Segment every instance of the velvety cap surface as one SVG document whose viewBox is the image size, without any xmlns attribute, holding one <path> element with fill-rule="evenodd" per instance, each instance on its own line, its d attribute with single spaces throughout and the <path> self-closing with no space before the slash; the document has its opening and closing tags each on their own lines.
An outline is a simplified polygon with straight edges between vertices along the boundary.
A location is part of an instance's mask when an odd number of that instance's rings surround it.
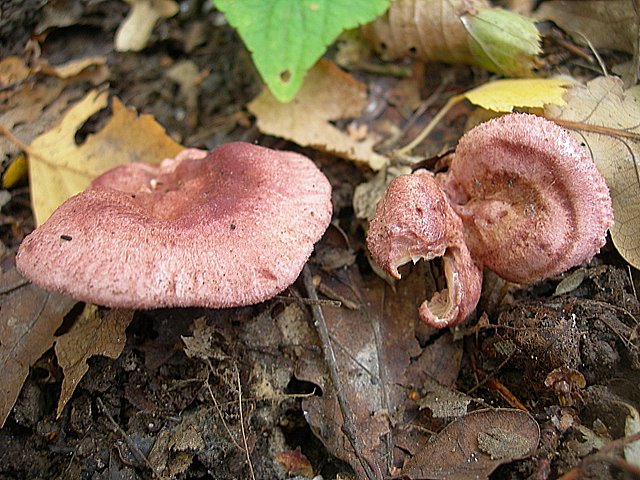
<svg viewBox="0 0 640 480">
<path fill-rule="evenodd" d="M 257 303 L 272 297 L 294 282 L 331 219 L 331 188 L 327 179 L 307 157 L 291 152 L 281 152 L 239 142 L 224 145 L 209 153 L 193 149 L 185 150 L 174 159 L 165 160 L 157 167 L 135 163 L 118 167 L 97 178 L 88 190 L 69 199 L 50 218 L 23 241 L 17 256 L 17 268 L 31 281 L 47 289 L 68 294 L 80 300 L 111 307 L 148 308 L 179 306 L 228 307 Z"/>
<path fill-rule="evenodd" d="M 473 256 L 504 279 L 520 283 L 531 283 L 564 271 L 593 257 L 605 243 L 607 230 L 613 225 L 613 213 L 610 194 L 606 184 L 587 151 L 563 128 L 544 118 L 527 114 L 509 114 L 479 125 L 463 136 L 456 150 L 448 173 L 439 177 L 465 227 L 466 241 Z"/>
<path fill-rule="evenodd" d="M 397 177 L 389 185 L 384 195 L 378 203 L 376 213 L 370 224 L 367 239 L 367 244 L 373 258 L 388 274 L 399 280 L 398 267 L 410 261 L 416 262 L 421 259 L 429 260 L 442 257 L 447 287 L 422 303 L 419 312 L 421 319 L 430 326 L 437 328 L 455 325 L 466 319 L 476 306 L 481 292 L 482 273 L 471 257 L 464 240 L 462 223 L 449 204 L 446 196 L 431 174 L 423 170 L 412 174 Z"/>
</svg>

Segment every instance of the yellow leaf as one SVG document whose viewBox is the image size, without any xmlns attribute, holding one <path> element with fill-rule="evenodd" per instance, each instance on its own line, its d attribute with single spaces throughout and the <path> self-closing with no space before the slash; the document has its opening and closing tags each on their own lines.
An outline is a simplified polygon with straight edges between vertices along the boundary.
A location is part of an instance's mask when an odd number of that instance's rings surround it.
<svg viewBox="0 0 640 480">
<path fill-rule="evenodd" d="M 28 169 L 28 163 L 26 157 L 23 155 L 18 155 L 9 165 L 2 176 L 2 188 L 7 189 L 12 187 L 24 178 L 26 178 Z"/>
<path fill-rule="evenodd" d="M 472 103 L 488 110 L 499 112 L 512 112 L 514 108 L 540 108 L 547 104 L 565 105 L 564 95 L 566 88 L 575 82 L 565 78 L 551 78 L 549 79 L 502 79 L 484 84 L 463 94 L 464 97 Z"/>
<path fill-rule="evenodd" d="M 377 138 L 357 139 L 333 126 L 330 121 L 359 116 L 367 101 L 366 87 L 341 70 L 334 64 L 326 60 L 321 60 L 308 73 L 302 86 L 294 100 L 288 103 L 282 103 L 276 100 L 267 89 L 249 104 L 249 110 L 256 116 L 258 128 L 264 133 L 288 139 L 302 146 L 310 146 L 349 159 L 365 163 L 374 170 L 379 170 L 387 163 L 387 159 L 373 151 L 373 145 L 377 142 Z"/>
<path fill-rule="evenodd" d="M 31 185 L 32 204 L 36 225 L 42 224 L 58 206 L 71 196 L 84 190 L 95 177 L 118 165 L 134 161 L 142 161 L 150 163 L 159 163 L 162 159 L 174 156 L 184 148 L 169 138 L 162 127 L 149 115 L 138 115 L 134 110 L 126 108 L 117 98 L 113 97 L 112 116 L 100 132 L 88 136 L 83 144 L 77 145 L 75 139 L 76 131 L 94 114 L 107 106 L 108 94 L 91 91 L 79 102 L 67 111 L 61 122 L 57 126 L 34 139 L 29 148 L 29 170 Z"/>
<path fill-rule="evenodd" d="M 621 79 L 610 76 L 596 78 L 585 85 L 577 85 L 565 94 L 566 107 L 548 106 L 545 110 L 546 116 L 564 126 L 573 129 L 578 140 L 587 146 L 598 168 L 605 178 L 611 192 L 615 223 L 610 232 L 615 246 L 628 263 L 636 268 L 640 268 L 640 183 L 638 175 L 640 167 L 640 85 L 624 91 Z"/>
</svg>

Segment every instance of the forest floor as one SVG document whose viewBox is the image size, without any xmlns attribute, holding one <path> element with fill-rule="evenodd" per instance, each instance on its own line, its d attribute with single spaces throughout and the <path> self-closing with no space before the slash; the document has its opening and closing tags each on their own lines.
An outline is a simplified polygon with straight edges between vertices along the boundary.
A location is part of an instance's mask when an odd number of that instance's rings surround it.
<svg viewBox="0 0 640 480">
<path fill-rule="evenodd" d="M 72 60 L 92 57 L 90 72 L 65 78 L 62 86 L 43 71 L 34 82 L 49 89 L 59 88 L 66 106 L 39 127 L 44 131 L 60 120 L 63 111 L 93 89 L 105 90 L 139 112 L 152 115 L 174 141 L 186 146 L 212 149 L 223 143 L 239 140 L 306 154 L 324 171 L 333 186 L 334 221 L 306 269 L 313 281 L 300 280 L 276 298 L 255 306 L 218 310 L 191 308 L 131 312 L 121 353 L 113 358 L 100 350 L 86 359 L 88 366 L 57 415 L 58 402 L 65 389 L 58 345 L 33 358 L 15 405 L 0 432 L 0 479 L 277 478 L 353 478 L 363 475 L 362 464 L 343 426 L 343 408 L 339 407 L 326 364 L 326 347 L 314 327 L 325 320 L 336 349 L 352 419 L 349 426 L 361 442 L 363 456 L 386 473 L 399 473 L 408 460 L 434 462 L 462 440 L 441 434 L 431 448 L 426 441 L 468 409 L 495 412 L 485 420 L 513 436 L 494 439 L 503 445 L 495 463 L 478 471 L 460 470 L 453 478 L 586 478 L 635 478 L 639 468 L 621 459 L 625 444 L 614 440 L 639 432 L 640 385 L 638 276 L 609 243 L 591 263 L 527 288 L 509 284 L 487 273 L 481 302 L 471 320 L 454 330 L 431 331 L 419 323 L 415 311 L 427 292 L 439 283 L 438 264 L 405 267 L 403 280 L 393 287 L 381 280 L 369 265 L 364 241 L 366 224 L 353 213 L 354 188 L 374 175 L 354 163 L 261 134 L 246 106 L 262 89 L 260 79 L 235 31 L 211 7 L 195 14 L 186 10 L 157 24 L 146 48 L 138 53 L 114 51 L 114 35 L 129 7 L 120 0 L 51 2 L 54 8 L 24 15 L 12 31 L 15 45 L 4 44 L 2 55 L 13 54 L 30 64 L 62 65 Z M 402 63 L 408 78 L 355 70 L 351 74 L 369 87 L 368 121 L 404 122 L 427 97 L 431 102 L 404 133 L 406 139 L 416 134 L 451 96 L 487 81 L 489 75 L 476 67 L 436 65 L 426 67 Z M 2 191 L 0 221 L 4 302 L 15 301 L 25 286 L 8 279 L 20 241 L 34 228 L 27 180 Z M 458 104 L 415 153 L 429 159 L 455 146 L 472 112 L 470 105 Z M 376 398 L 385 387 L 402 397 L 393 413 L 380 406 L 374 417 L 356 392 Z M 107 107 L 82 124 L 74 140 L 79 144 L 104 127 L 114 108 Z M 71 307 L 54 335 L 57 339 L 70 332 L 86 307 L 80 304 Z M 380 421 L 393 418 L 394 444 L 381 445 Z M 377 357 L 371 364 L 363 356 L 369 341 L 377 346 Z M 525 413 L 534 423 L 510 419 L 515 409 Z M 479 421 L 468 418 L 468 433 L 480 431 Z M 114 319 L 102 309 L 96 315 L 106 323 Z M 3 158 L 4 170 L 16 155 Z M 507 451 L 519 442 L 526 446 Z"/>
</svg>

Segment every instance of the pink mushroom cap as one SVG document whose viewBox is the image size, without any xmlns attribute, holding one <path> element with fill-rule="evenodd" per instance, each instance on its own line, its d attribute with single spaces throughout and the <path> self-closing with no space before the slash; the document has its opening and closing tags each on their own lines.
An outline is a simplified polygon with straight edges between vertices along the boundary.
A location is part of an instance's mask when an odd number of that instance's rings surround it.
<svg viewBox="0 0 640 480">
<path fill-rule="evenodd" d="M 527 114 L 509 114 L 479 125 L 464 135 L 457 146 L 448 173 L 438 177 L 451 200 L 454 209 L 464 223 L 467 244 L 474 258 L 505 279 L 519 283 L 532 283 L 562 272 L 592 258 L 605 243 L 607 230 L 613 225 L 613 211 L 608 187 L 587 151 L 563 128 L 544 118 Z"/>
<path fill-rule="evenodd" d="M 314 245 L 329 225 L 332 212 L 330 183 L 310 159 L 296 153 L 276 151 L 246 143 L 225 144 L 209 153 L 194 149 L 188 149 L 156 166 L 134 163 L 117 167 L 97 178 L 87 190 L 69 199 L 41 226 L 24 239 L 16 259 L 18 270 L 30 280 L 46 289 L 64 293 L 80 300 L 106 306 L 145 309 L 149 308 L 198 306 L 218 308 L 254 304 L 270 298 L 294 282 L 311 253 Z"/>
<path fill-rule="evenodd" d="M 476 307 L 481 292 L 482 272 L 472 259 L 465 243 L 462 223 L 449 204 L 446 195 L 429 172 L 420 170 L 412 174 L 398 177 L 390 183 L 383 197 L 378 203 L 376 213 L 370 224 L 367 239 L 368 248 L 373 258 L 388 274 L 397 279 L 401 278 L 398 267 L 410 261 L 429 260 L 442 257 L 447 287 L 422 303 L 419 310 L 419 316 L 426 323 L 435 328 L 453 326 L 465 320 Z"/>
</svg>

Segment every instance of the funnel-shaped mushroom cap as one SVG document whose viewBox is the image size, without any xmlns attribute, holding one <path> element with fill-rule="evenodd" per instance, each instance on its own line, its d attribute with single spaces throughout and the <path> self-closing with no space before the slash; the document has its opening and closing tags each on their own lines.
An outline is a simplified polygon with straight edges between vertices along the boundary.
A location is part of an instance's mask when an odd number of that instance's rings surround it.
<svg viewBox="0 0 640 480">
<path fill-rule="evenodd" d="M 189 149 L 156 167 L 144 164 L 130 164 L 115 168 L 96 179 L 88 190 L 71 198 L 56 210 L 50 218 L 23 241 L 17 256 L 17 268 L 31 281 L 47 289 L 62 292 L 81 300 L 111 307 L 148 308 L 179 306 L 228 307 L 257 303 L 270 298 L 294 282 L 331 219 L 331 188 L 327 179 L 307 157 L 289 152 L 279 152 L 245 143 L 230 143 L 222 146 L 210 153 Z"/>
<path fill-rule="evenodd" d="M 449 171 L 440 179 L 464 225 L 467 242 L 473 257 L 505 279 L 520 283 L 531 283 L 564 271 L 593 257 L 605 243 L 607 230 L 613 225 L 612 205 L 607 185 L 589 155 L 568 132 L 554 123 L 538 116 L 525 114 L 509 114 L 480 125 L 463 136 L 453 156 Z"/>
<path fill-rule="evenodd" d="M 447 287 L 422 303 L 419 313 L 422 320 L 432 327 L 439 328 L 455 325 L 465 320 L 474 309 L 479 299 L 483 273 L 474 263 L 464 242 L 462 223 L 449 204 L 446 196 L 429 172 L 423 171 L 398 177 L 391 182 L 378 204 L 375 216 L 371 222 L 367 238 L 367 244 L 374 260 L 388 273 L 395 278 L 400 279 L 398 267 L 410 261 L 416 262 L 421 259 L 429 260 L 442 257 Z"/>
</svg>

